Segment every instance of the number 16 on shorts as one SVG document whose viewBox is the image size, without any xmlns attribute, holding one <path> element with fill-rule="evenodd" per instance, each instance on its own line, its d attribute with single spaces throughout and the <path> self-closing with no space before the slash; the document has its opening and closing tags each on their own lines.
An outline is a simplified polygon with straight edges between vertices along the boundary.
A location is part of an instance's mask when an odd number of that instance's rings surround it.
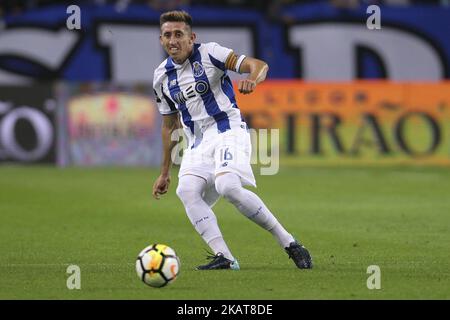
<svg viewBox="0 0 450 320">
<path fill-rule="evenodd" d="M 227 148 L 223 149 L 220 150 L 220 157 L 221 161 L 228 161 L 233 160 L 233 156 L 231 152 L 230 153 L 228 146 Z"/>
</svg>

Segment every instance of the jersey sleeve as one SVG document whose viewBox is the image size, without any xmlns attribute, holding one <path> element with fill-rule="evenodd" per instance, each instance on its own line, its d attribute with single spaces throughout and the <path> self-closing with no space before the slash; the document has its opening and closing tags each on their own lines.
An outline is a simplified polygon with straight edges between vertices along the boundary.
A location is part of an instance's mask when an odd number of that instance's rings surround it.
<svg viewBox="0 0 450 320">
<path fill-rule="evenodd" d="M 212 42 L 208 44 L 209 46 L 209 53 L 213 58 L 219 62 L 221 69 L 225 71 L 226 69 L 236 71 L 234 72 L 239 72 L 240 66 L 245 57 L 245 55 L 238 56 L 234 54 L 233 50 L 222 46 L 214 42 Z"/>
<path fill-rule="evenodd" d="M 214 58 L 223 63 L 225 63 L 229 55 L 229 54 L 233 52 L 233 50 L 219 45 L 219 44 L 213 42 L 209 44 L 209 52 Z"/>
<path fill-rule="evenodd" d="M 166 96 L 164 92 L 162 87 L 162 83 L 158 81 L 154 81 L 153 88 L 157 104 L 158 109 L 160 113 L 160 114 L 165 115 L 173 114 L 177 112 L 178 112 L 173 101 Z"/>
</svg>

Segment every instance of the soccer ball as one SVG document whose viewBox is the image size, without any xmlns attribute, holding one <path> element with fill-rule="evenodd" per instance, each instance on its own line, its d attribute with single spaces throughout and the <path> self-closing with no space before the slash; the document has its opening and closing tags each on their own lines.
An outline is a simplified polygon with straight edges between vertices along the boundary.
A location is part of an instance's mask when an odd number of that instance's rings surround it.
<svg viewBox="0 0 450 320">
<path fill-rule="evenodd" d="M 162 287 L 175 281 L 179 273 L 180 267 L 180 262 L 174 250 L 166 245 L 162 244 L 152 244 L 141 251 L 138 256 L 136 262 L 136 269 L 138 277 L 146 284 L 152 287 Z"/>
</svg>

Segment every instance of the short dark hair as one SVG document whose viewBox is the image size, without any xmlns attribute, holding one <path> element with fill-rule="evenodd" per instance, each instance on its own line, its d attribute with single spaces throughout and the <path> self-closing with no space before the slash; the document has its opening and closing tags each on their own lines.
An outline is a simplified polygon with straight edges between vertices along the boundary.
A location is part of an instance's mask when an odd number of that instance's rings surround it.
<svg viewBox="0 0 450 320">
<path fill-rule="evenodd" d="M 186 12 L 182 10 L 180 11 L 169 11 L 162 14 L 161 13 L 160 20 L 160 28 L 166 22 L 183 22 L 187 24 L 191 30 L 192 28 L 192 18 L 189 13 Z"/>
</svg>

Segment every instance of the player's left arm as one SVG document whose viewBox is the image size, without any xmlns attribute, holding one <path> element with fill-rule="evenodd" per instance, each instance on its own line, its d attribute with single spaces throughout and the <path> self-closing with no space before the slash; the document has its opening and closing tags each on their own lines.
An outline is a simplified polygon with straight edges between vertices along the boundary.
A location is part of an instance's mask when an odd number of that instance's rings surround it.
<svg viewBox="0 0 450 320">
<path fill-rule="evenodd" d="M 238 82 L 238 91 L 244 94 L 248 94 L 254 91 L 256 87 L 256 85 L 265 80 L 269 69 L 269 67 L 267 63 L 261 60 L 255 58 L 249 57 L 245 57 L 242 61 L 238 66 L 239 70 L 236 70 L 236 66 L 239 62 L 237 56 L 232 52 L 227 59 L 225 64 L 226 68 L 230 70 L 237 71 L 240 73 L 249 73 L 248 77 Z"/>
</svg>

